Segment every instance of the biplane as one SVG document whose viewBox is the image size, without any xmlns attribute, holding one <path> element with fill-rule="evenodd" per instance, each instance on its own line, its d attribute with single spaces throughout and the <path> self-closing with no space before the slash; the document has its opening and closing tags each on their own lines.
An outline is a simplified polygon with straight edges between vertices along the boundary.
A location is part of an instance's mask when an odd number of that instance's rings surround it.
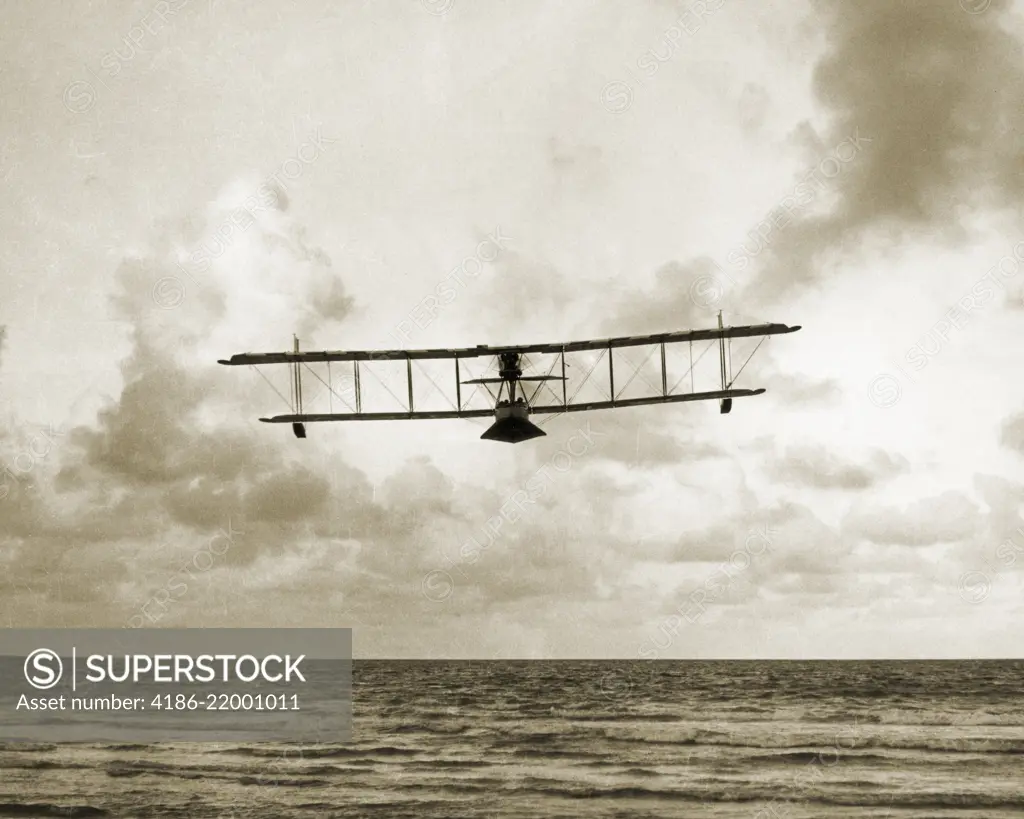
<svg viewBox="0 0 1024 819">
<path fill-rule="evenodd" d="M 737 389 L 732 385 L 763 342 L 770 336 L 794 332 L 802 328 L 778 323 L 725 327 L 719 312 L 717 328 L 573 342 L 507 346 L 436 349 L 356 351 L 300 351 L 298 338 L 291 352 L 238 354 L 217 363 L 228 365 L 290 364 L 291 413 L 259 419 L 267 423 L 290 423 L 296 438 L 306 438 L 305 424 L 318 422 L 477 418 L 493 416 L 494 422 L 480 437 L 486 440 L 517 443 L 546 435 L 529 417 L 645 405 L 718 399 L 721 415 L 731 412 L 733 399 L 763 394 L 765 389 Z M 453 395 L 447 398 L 450 408 L 428 408 L 416 403 L 414 369 L 422 370 L 425 361 L 452 361 Z M 401 408 L 388 411 L 364 411 L 367 381 L 379 364 L 405 365 L 398 396 L 379 376 L 377 380 Z M 718 343 L 721 389 L 696 392 L 693 376 L 693 344 L 710 343 L 701 356 Z M 302 370 L 310 372 L 327 388 L 332 410 L 326 413 L 304 412 Z M 616 351 L 647 347 L 651 350 L 625 383 L 615 367 Z M 731 373 L 732 339 L 762 337 L 734 377 Z M 689 345 L 689 367 L 682 377 L 669 379 L 669 361 L 682 345 Z M 335 389 L 330 366 L 333 361 L 352 364 L 344 396 Z M 600 371 L 606 371 L 606 386 L 599 396 L 576 400 L 582 389 Z M 592 359 L 581 378 L 574 373 L 578 366 L 566 362 L 569 355 L 590 353 Z M 485 375 L 463 379 L 471 362 L 489 361 Z M 537 366 L 531 358 L 550 358 L 546 372 L 524 373 L 524 367 Z M 637 377 L 650 389 L 636 396 L 624 394 Z M 327 364 L 327 380 L 310 369 L 312 364 Z M 348 412 L 333 412 L 333 398 L 340 399 Z M 443 393 L 436 379 L 427 375 L 430 384 Z M 689 390 L 683 389 L 686 375 L 690 376 Z M 544 388 L 548 397 L 539 396 Z"/>
</svg>

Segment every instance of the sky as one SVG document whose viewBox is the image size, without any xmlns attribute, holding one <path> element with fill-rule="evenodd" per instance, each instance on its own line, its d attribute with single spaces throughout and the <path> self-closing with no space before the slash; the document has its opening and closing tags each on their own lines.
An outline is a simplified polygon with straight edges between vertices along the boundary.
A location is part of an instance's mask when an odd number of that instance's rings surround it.
<svg viewBox="0 0 1024 819">
<path fill-rule="evenodd" d="M 5 193 L 0 212 L 0 509 L 1 623 L 11 627 L 353 627 L 355 658 L 921 658 L 1024 657 L 1024 382 L 1016 375 L 1024 320 L 1023 8 L 1006 0 L 735 3 L 731 0 L 517 3 L 424 0 L 406 3 L 298 2 L 285 11 L 228 0 L 121 1 L 74 8 L 8 2 L 0 31 L 0 173 Z M 236 353 L 315 349 L 419 348 L 555 342 L 716 326 L 719 309 L 727 324 L 779 322 L 804 328 L 764 343 L 735 384 L 768 390 L 720 415 L 714 401 L 569 414 L 544 420 L 545 438 L 513 446 L 478 440 L 488 419 L 310 425 L 306 441 L 257 418 L 288 412 L 285 368 L 224 368 L 215 362 Z M 425 317 L 424 302 L 445 281 L 455 294 Z M 695 375 L 700 387 L 715 389 L 714 350 Z M 326 396 L 308 381 L 307 411 Z M 736 369 L 754 345 L 735 342 Z"/>
</svg>

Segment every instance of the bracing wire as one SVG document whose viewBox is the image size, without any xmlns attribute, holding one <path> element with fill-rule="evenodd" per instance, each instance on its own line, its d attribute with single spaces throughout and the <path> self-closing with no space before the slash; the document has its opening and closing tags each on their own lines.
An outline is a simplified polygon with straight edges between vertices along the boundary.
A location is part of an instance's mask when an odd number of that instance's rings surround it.
<svg viewBox="0 0 1024 819">
<path fill-rule="evenodd" d="M 771 337 L 769 336 L 763 336 L 761 340 L 741 367 L 734 377 L 729 381 L 728 385 L 731 389 L 732 386 L 739 377 L 743 370 L 763 343 Z M 731 359 L 730 364 L 731 366 Z"/>
</svg>

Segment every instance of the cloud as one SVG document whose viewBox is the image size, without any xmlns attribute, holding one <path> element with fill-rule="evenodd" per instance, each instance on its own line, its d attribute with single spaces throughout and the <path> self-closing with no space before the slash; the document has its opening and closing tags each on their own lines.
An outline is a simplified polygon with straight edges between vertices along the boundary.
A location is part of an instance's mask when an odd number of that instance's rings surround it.
<svg viewBox="0 0 1024 819">
<path fill-rule="evenodd" d="M 865 539 L 877 544 L 925 547 L 945 543 L 954 543 L 971 537 L 979 531 L 979 509 L 967 496 L 955 491 L 948 491 L 938 495 L 918 500 L 902 508 L 857 504 L 848 514 L 843 523 L 844 534 Z"/>
<path fill-rule="evenodd" d="M 501 250 L 482 275 L 483 285 L 475 294 L 485 306 L 489 324 L 488 337 L 493 339 L 489 344 L 516 344 L 565 341 L 570 338 L 538 338 L 536 334 L 553 325 L 563 327 L 565 333 L 571 332 L 565 325 L 566 312 L 577 299 L 577 285 L 553 264 L 533 258 L 515 249 L 515 240 L 512 236 L 511 246 Z M 488 253 L 497 252 L 487 248 Z"/>
<path fill-rule="evenodd" d="M 961 572 L 979 572 L 987 576 L 987 582 L 995 581 L 996 575 L 1004 571 L 1024 569 L 1018 553 L 1023 542 L 1020 538 L 1024 532 L 1024 484 L 1000 476 L 985 474 L 976 474 L 973 480 L 974 488 L 984 507 L 984 514 L 977 515 L 975 536 L 961 542 L 954 548 L 953 555 Z"/>
<path fill-rule="evenodd" d="M 679 417 L 673 413 L 685 412 L 690 408 L 666 405 L 638 412 L 632 425 L 627 417 L 614 428 L 607 428 L 611 440 L 600 450 L 599 457 L 615 460 L 633 467 L 686 466 L 696 461 L 726 456 L 727 452 L 712 443 L 687 437 L 682 439 L 667 428 L 674 426 L 678 428 Z M 629 410 L 616 410 L 621 415 Z M 655 413 L 659 413 L 665 417 L 657 418 Z"/>
<path fill-rule="evenodd" d="M 1007 418 L 1002 427 L 1000 441 L 1003 446 L 1020 454 L 1024 455 L 1024 411 L 1008 418 Z"/>
<path fill-rule="evenodd" d="M 678 614 L 700 617 L 705 624 L 725 615 L 720 606 L 760 605 L 764 590 L 781 592 L 787 600 L 797 599 L 806 594 L 822 595 L 840 591 L 852 549 L 836 531 L 822 522 L 808 507 L 786 501 L 766 508 L 759 508 L 755 501 L 748 501 L 745 509 L 725 522 L 684 535 L 668 555 L 677 564 L 694 563 L 668 600 L 658 599 L 658 612 L 663 618 Z M 705 604 L 716 614 L 703 618 Z"/>
<path fill-rule="evenodd" d="M 720 523 L 700 530 L 684 533 L 671 547 L 665 558 L 668 562 L 725 562 L 736 549 L 742 548 L 745 534 L 741 528 L 729 523 Z"/>
<path fill-rule="evenodd" d="M 600 447 L 594 449 L 592 457 L 618 463 L 633 469 L 646 469 L 662 467 L 686 467 L 696 462 L 726 456 L 727 452 L 708 440 L 699 432 L 700 426 L 694 405 L 684 403 L 620 408 L 592 413 L 594 427 L 602 435 Z"/>
<path fill-rule="evenodd" d="M 815 164 L 843 141 L 857 134 L 870 142 L 831 179 L 826 180 L 837 201 L 828 213 L 807 215 L 781 233 L 765 254 L 766 264 L 750 298 L 778 298 L 790 288 L 817 280 L 820 254 L 852 246 L 869 232 L 885 230 L 888 240 L 915 229 L 927 231 L 928 240 L 963 241 L 963 216 L 970 206 L 1019 206 L 1024 188 L 1020 171 L 1024 156 L 1020 144 L 1008 136 L 1024 130 L 1024 114 L 1018 102 L 1024 89 L 1024 57 L 1020 43 L 1003 25 L 1009 0 L 995 0 L 983 14 L 968 14 L 956 3 L 873 2 L 853 5 L 835 0 L 820 0 L 814 4 L 827 36 L 828 50 L 814 71 L 814 91 L 831 115 L 830 125 L 818 136 L 806 124 L 800 133 Z"/>
<path fill-rule="evenodd" d="M 774 576 L 781 572 L 815 575 L 842 574 L 845 570 L 845 561 L 852 551 L 852 545 L 834 528 L 826 524 L 808 506 L 790 501 L 782 501 L 766 511 L 763 517 L 768 528 L 771 547 L 766 560 L 757 562 L 756 569 L 762 577 Z"/>
<path fill-rule="evenodd" d="M 581 192 L 594 193 L 602 189 L 607 182 L 608 175 L 607 162 L 603 149 L 595 145 L 579 143 L 570 144 L 560 137 L 551 137 L 547 142 L 547 156 L 554 175 L 556 196 L 561 195 L 563 187 L 568 188 L 577 197 Z"/>
<path fill-rule="evenodd" d="M 842 393 L 836 379 L 826 378 L 821 379 L 797 374 L 771 373 L 765 377 L 770 386 L 767 393 L 781 403 L 810 404 L 822 405 L 835 403 Z"/>
<path fill-rule="evenodd" d="M 1016 482 L 999 476 L 979 474 L 974 476 L 974 484 L 983 501 L 989 509 L 984 521 L 984 527 L 979 540 L 990 548 L 1014 534 L 1024 525 L 1024 517 L 1022 513 L 1024 505 L 1024 483 Z"/>
<path fill-rule="evenodd" d="M 291 548 L 289 530 L 314 520 L 325 521 L 328 536 L 367 535 L 384 515 L 378 508 L 361 509 L 369 484 L 355 469 L 335 466 L 329 476 L 289 459 L 269 428 L 253 429 L 248 388 L 214 361 L 227 351 L 263 346 L 252 342 L 273 327 L 304 326 L 309 332 L 345 316 L 352 305 L 325 254 L 307 243 L 300 227 L 278 206 L 260 214 L 202 269 L 184 272 L 191 282 L 181 298 L 168 303 L 157 284 L 183 274 L 177 249 L 213 235 L 248 186 L 237 181 L 205 212 L 158 236 L 152 248 L 126 257 L 115 275 L 114 314 L 129 324 L 131 348 L 121 367 L 123 385 L 119 396 L 100 408 L 93 422 L 70 428 L 60 450 L 32 472 L 33 482 L 21 481 L 9 487 L 0 524 L 0 537 L 7 544 L 10 574 L 37 585 L 27 590 L 44 598 L 55 593 L 51 585 L 38 585 L 47 570 L 71 577 L 57 604 L 77 605 L 92 599 L 103 605 L 90 614 L 101 619 L 130 612 L 220 529 L 230 525 L 246 533 L 214 572 L 251 563 L 270 553 L 284 560 Z M 116 583 L 121 596 L 114 600 L 101 589 Z M 298 561 L 309 559 L 300 548 Z"/>
<path fill-rule="evenodd" d="M 848 461 L 822 445 L 798 445 L 787 449 L 784 456 L 772 464 L 775 478 L 782 481 L 822 489 L 845 489 L 850 490 L 867 489 L 882 481 L 906 471 L 910 465 L 904 458 L 876 450 L 862 463 Z"/>
<path fill-rule="evenodd" d="M 27 611 L 27 600 L 40 604 L 38 617 L 102 625 L 129 621 L 149 626 L 155 597 L 185 579 L 188 597 L 155 609 L 163 626 L 311 623 L 358 625 L 400 647 L 408 634 L 439 631 L 437 646 L 449 646 L 467 614 L 479 619 L 539 597 L 589 601 L 597 588 L 611 589 L 630 557 L 616 528 L 630 489 L 592 469 L 576 469 L 581 458 L 606 463 L 595 455 L 609 435 L 596 429 L 576 441 L 571 469 L 563 473 L 553 455 L 565 448 L 565 423 L 524 457 L 510 486 L 494 488 L 457 482 L 427 458 L 413 458 L 373 485 L 365 474 L 333 450 L 295 449 L 280 429 L 252 423 L 255 405 L 267 399 L 265 384 L 214 362 L 236 351 L 268 349 L 271 334 L 296 327 L 313 338 L 346 318 L 353 305 L 325 254 L 310 245 L 291 215 L 280 207 L 269 208 L 243 231 L 235 231 L 216 255 L 212 238 L 249 188 L 248 182 L 231 184 L 208 209 L 179 225 L 166 225 L 151 247 L 126 257 L 115 274 L 114 314 L 129 324 L 130 350 L 121 365 L 122 390 L 89 421 L 69 430 L 66 445 L 38 490 L 17 486 L 6 500 L 0 527 L 0 560 L 24 588 L 6 598 L 11 611 Z M 464 560 L 459 547 L 479 534 L 532 474 L 531 460 L 544 460 L 549 472 L 544 490 L 475 562 Z M 456 590 L 446 607 L 424 594 L 424 579 L 437 569 L 453 576 Z M 223 554 L 211 559 L 208 544 L 224 530 L 238 533 Z M 648 456 L 665 459 L 672 440 L 653 431 Z M 173 277 L 186 285 L 171 301 L 156 284 Z M 190 248 L 205 247 L 208 263 L 196 265 Z M 546 276 L 539 266 L 529 278 L 540 287 Z M 53 576 L 67 578 L 64 590 L 51 582 Z"/>
<path fill-rule="evenodd" d="M 760 83 L 746 82 L 743 87 L 737 103 L 737 114 L 745 131 L 751 135 L 756 136 L 764 124 L 772 107 L 772 98 L 767 88 Z"/>
<path fill-rule="evenodd" d="M 615 335 L 639 335 L 715 326 L 717 309 L 723 294 L 723 282 L 719 268 L 710 257 L 698 257 L 684 262 L 670 261 L 656 270 L 652 287 L 645 290 L 630 286 L 610 284 L 606 296 L 618 300 L 619 308 L 606 325 L 606 332 Z"/>
</svg>

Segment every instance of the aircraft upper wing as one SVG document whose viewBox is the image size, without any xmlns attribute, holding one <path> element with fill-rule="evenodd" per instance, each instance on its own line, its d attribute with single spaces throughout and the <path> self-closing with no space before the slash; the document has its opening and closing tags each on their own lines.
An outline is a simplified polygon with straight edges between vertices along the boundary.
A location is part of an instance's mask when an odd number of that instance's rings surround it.
<svg viewBox="0 0 1024 819">
<path fill-rule="evenodd" d="M 507 352 L 526 354 L 546 354 L 620 348 L 655 344 L 775 335 L 799 331 L 800 327 L 774 323 L 707 329 L 569 342 L 511 346 L 481 346 L 466 348 L 451 348 L 408 350 L 345 351 L 322 351 L 267 353 L 240 353 L 218 363 L 229 365 L 255 365 L 305 362 L 406 360 L 411 359 L 448 359 L 495 355 Z"/>
</svg>

